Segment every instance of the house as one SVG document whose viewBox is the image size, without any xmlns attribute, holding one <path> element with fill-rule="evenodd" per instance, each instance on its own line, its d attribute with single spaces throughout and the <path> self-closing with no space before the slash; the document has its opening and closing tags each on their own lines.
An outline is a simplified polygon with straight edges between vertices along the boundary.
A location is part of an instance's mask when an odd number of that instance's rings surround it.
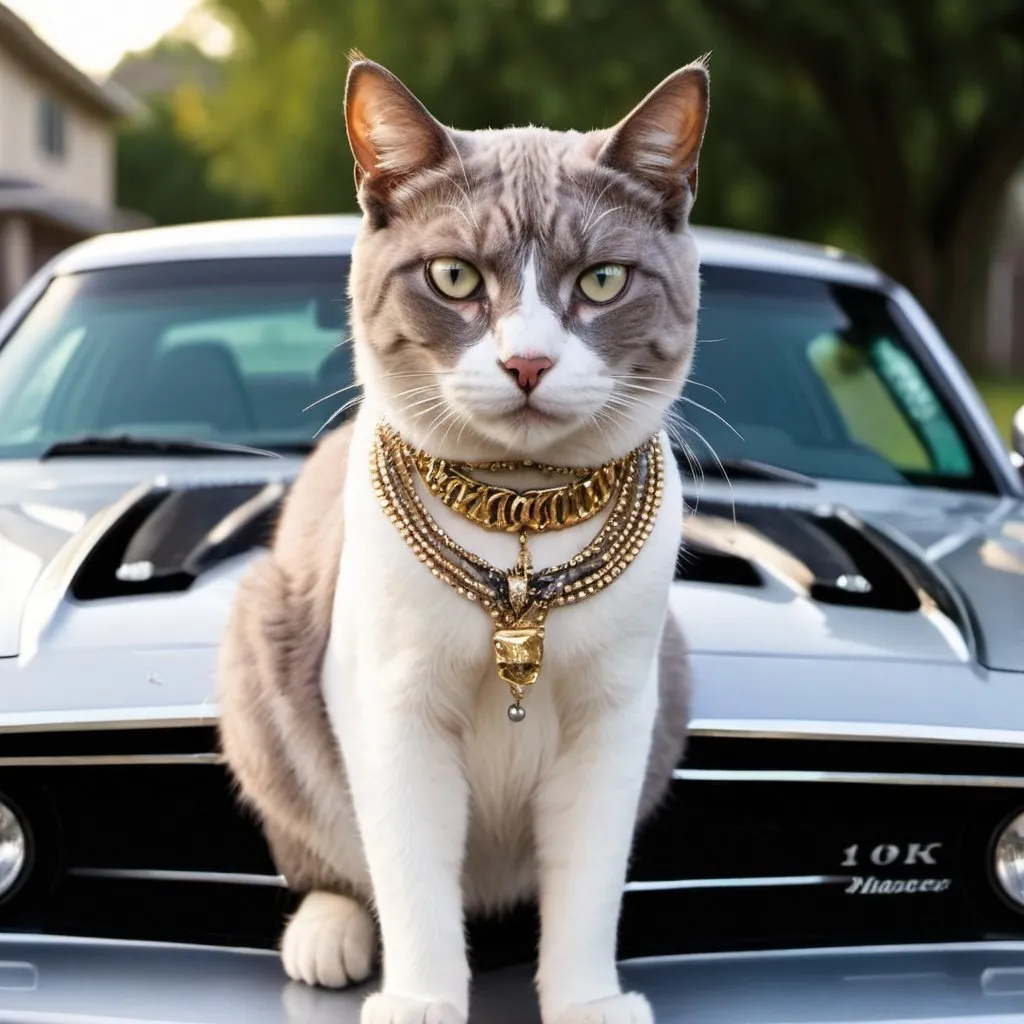
<svg viewBox="0 0 1024 1024">
<path fill-rule="evenodd" d="M 97 233 L 141 225 L 145 219 L 116 207 L 115 197 L 116 172 L 115 133 L 118 120 L 133 111 L 133 101 L 118 88 L 96 82 L 43 42 L 27 25 L 0 2 L 0 309 L 37 269 L 66 246 Z"/>
</svg>

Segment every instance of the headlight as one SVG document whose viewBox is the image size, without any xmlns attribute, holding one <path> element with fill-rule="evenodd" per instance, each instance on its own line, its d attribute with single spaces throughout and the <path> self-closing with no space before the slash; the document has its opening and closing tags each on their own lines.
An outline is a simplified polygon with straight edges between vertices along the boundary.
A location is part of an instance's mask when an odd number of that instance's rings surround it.
<svg viewBox="0 0 1024 1024">
<path fill-rule="evenodd" d="M 0 897 L 9 892 L 19 880 L 26 862 L 28 853 L 26 832 L 14 810 L 4 802 L 0 801 Z"/>
<path fill-rule="evenodd" d="M 1024 813 L 1020 813 L 1010 821 L 997 839 L 994 856 L 995 875 L 1005 895 L 1020 908 L 1024 908 Z"/>
</svg>

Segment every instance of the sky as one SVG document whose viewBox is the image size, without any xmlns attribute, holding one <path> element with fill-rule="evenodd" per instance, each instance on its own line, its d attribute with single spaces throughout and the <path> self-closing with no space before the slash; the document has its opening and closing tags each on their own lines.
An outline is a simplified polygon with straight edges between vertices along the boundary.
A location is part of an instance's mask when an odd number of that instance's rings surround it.
<svg viewBox="0 0 1024 1024">
<path fill-rule="evenodd" d="M 196 0 L 0 0 L 24 20 L 57 51 L 86 72 L 101 77 L 111 70 L 125 52 L 147 48 L 168 31 L 179 25 L 190 9 L 196 6 Z"/>
</svg>

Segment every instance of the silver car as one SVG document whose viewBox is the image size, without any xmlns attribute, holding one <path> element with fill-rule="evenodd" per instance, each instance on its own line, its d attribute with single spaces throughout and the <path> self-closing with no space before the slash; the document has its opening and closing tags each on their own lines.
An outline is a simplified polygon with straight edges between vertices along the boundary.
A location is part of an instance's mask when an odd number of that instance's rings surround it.
<svg viewBox="0 0 1024 1024">
<path fill-rule="evenodd" d="M 706 229 L 697 231 L 704 290 L 694 379 L 674 409 L 672 427 L 689 504 L 673 595 L 693 651 L 696 685 L 690 746 L 664 811 L 637 839 L 620 928 L 622 972 L 653 1001 L 660 1023 L 1024 1020 L 1024 481 L 965 373 L 914 298 L 871 266 L 833 250 Z M 362 992 L 333 993 L 287 983 L 273 949 L 293 902 L 253 820 L 239 809 L 217 750 L 213 660 L 235 584 L 266 543 L 282 498 L 317 436 L 345 418 L 356 398 L 347 334 L 346 276 L 356 220 L 315 216 L 165 228 L 99 237 L 60 254 L 0 316 L 0 1021 L 291 1022 L 356 1022 Z M 530 975 L 536 912 L 530 906 L 505 920 L 469 922 L 477 984 L 472 1020 L 487 1024 L 536 1022 Z"/>
</svg>

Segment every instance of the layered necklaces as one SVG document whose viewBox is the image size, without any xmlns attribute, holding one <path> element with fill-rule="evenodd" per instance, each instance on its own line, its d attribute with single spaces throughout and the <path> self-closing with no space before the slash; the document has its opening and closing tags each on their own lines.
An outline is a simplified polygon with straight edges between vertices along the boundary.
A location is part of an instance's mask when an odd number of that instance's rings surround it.
<svg viewBox="0 0 1024 1024">
<path fill-rule="evenodd" d="M 514 701 L 507 710 L 511 722 L 522 722 L 526 713 L 522 703 L 528 689 L 536 683 L 543 663 L 545 622 L 551 607 L 576 604 L 606 588 L 635 560 L 652 530 L 662 498 L 664 474 L 662 450 L 656 435 L 622 458 L 593 469 L 554 466 L 531 461 L 453 462 L 424 453 L 408 444 L 392 427 L 379 423 L 369 462 L 373 486 L 382 508 L 413 553 L 433 575 L 482 608 L 494 622 L 493 645 L 498 678 L 508 686 Z M 497 568 L 458 544 L 433 520 L 415 488 L 415 474 L 446 507 L 485 529 L 519 534 L 519 554 L 511 570 Z M 608 519 L 586 547 L 564 563 L 534 571 L 528 545 L 529 534 L 562 529 L 588 522 L 611 504 Z M 570 482 L 547 488 L 519 491 L 474 479 L 472 471 L 496 473 L 519 470 L 571 477 Z"/>
</svg>

